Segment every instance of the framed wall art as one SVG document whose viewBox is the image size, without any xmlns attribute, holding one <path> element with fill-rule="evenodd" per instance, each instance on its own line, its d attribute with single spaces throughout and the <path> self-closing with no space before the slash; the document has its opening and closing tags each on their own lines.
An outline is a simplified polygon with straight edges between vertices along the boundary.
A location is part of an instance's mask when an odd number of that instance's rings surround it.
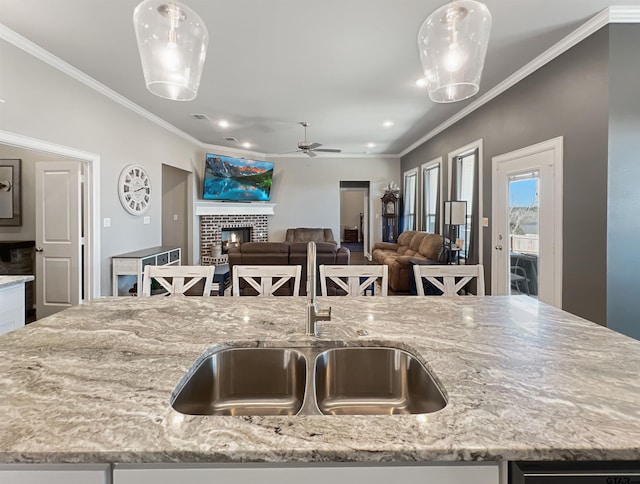
<svg viewBox="0 0 640 484">
<path fill-rule="evenodd" d="M 0 226 L 22 226 L 21 209 L 21 159 L 0 159 Z"/>
</svg>

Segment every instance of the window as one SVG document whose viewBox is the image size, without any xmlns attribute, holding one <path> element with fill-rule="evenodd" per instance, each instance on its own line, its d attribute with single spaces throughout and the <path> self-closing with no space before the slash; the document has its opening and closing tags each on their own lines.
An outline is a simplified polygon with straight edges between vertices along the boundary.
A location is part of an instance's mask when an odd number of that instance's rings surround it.
<svg viewBox="0 0 640 484">
<path fill-rule="evenodd" d="M 476 264 L 482 264 L 483 241 L 481 236 L 482 210 L 482 161 L 483 143 L 480 139 L 448 154 L 449 191 L 447 200 L 462 200 L 466 202 L 466 226 L 459 226 L 456 233 L 452 233 L 449 237 L 458 239 L 463 249 L 461 255 L 465 258 L 467 263 Z"/>
<path fill-rule="evenodd" d="M 457 238 L 464 240 L 465 242 L 464 246 L 468 248 L 468 242 L 470 241 L 473 209 L 473 194 L 475 179 L 476 150 L 465 155 L 457 157 L 457 171 L 457 200 L 462 200 L 467 201 L 466 226 L 458 226 Z M 462 255 L 466 257 L 466 251 L 462 251 Z"/>
<path fill-rule="evenodd" d="M 422 185 L 423 189 L 422 196 L 422 229 L 427 232 L 432 233 L 440 233 L 439 213 L 440 195 L 440 171 L 441 159 L 431 162 L 422 165 Z"/>
<path fill-rule="evenodd" d="M 416 230 L 416 209 L 417 179 L 417 168 L 405 172 L 404 177 L 404 189 L 403 230 Z"/>
</svg>

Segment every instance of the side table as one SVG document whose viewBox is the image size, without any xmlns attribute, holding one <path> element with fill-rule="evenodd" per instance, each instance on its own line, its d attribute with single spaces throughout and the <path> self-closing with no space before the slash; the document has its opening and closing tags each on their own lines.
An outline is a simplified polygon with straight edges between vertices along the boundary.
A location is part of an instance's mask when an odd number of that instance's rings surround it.
<svg viewBox="0 0 640 484">
<path fill-rule="evenodd" d="M 224 290 L 231 284 L 230 278 L 229 263 L 222 264 L 216 265 L 213 279 L 213 283 L 218 285 L 218 296 L 224 296 Z"/>
</svg>

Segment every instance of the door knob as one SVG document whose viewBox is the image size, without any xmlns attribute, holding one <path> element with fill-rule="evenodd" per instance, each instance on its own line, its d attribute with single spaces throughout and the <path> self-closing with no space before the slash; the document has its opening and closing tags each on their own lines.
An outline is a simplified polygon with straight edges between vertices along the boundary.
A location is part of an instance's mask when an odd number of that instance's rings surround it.
<svg viewBox="0 0 640 484">
<path fill-rule="evenodd" d="M 37 252 L 42 252 L 45 250 L 41 247 L 36 247 L 35 250 Z"/>
<path fill-rule="evenodd" d="M 497 250 L 501 250 L 503 249 L 501 245 L 496 245 L 495 248 Z"/>
</svg>

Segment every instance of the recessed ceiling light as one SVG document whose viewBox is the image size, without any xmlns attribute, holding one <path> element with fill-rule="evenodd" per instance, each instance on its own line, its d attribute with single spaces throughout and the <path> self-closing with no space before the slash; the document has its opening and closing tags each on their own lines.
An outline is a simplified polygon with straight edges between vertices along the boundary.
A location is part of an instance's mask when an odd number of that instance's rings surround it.
<svg viewBox="0 0 640 484">
<path fill-rule="evenodd" d="M 367 148 L 375 148 L 377 146 L 376 143 L 370 142 L 366 144 Z"/>
<path fill-rule="evenodd" d="M 229 122 L 225 120 L 221 120 L 218 122 L 218 126 L 222 128 L 226 128 L 229 127 Z"/>
<path fill-rule="evenodd" d="M 415 86 L 420 87 L 418 88 L 423 88 L 427 86 L 427 82 L 425 78 L 419 78 L 414 82 Z"/>
<path fill-rule="evenodd" d="M 394 122 L 390 120 L 387 120 L 382 123 L 383 127 L 388 128 L 393 126 L 394 124 Z"/>
<path fill-rule="evenodd" d="M 5 103 L 5 100 L 4 99 L 0 99 L 0 103 Z"/>
<path fill-rule="evenodd" d="M 243 148 L 248 149 L 252 147 L 252 144 L 248 142 L 245 142 L 242 144 Z"/>
</svg>

